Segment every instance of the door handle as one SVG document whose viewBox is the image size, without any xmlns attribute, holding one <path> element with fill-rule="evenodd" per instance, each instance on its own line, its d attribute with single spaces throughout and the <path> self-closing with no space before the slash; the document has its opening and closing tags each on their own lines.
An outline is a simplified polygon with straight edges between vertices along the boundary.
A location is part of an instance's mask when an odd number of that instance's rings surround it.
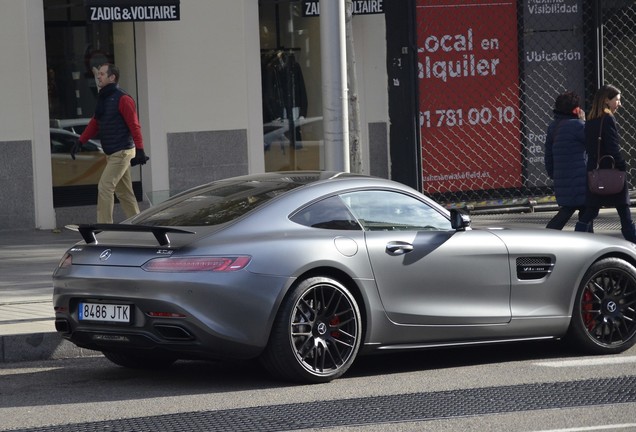
<svg viewBox="0 0 636 432">
<path fill-rule="evenodd" d="M 388 254 L 393 255 L 401 255 L 410 252 L 414 249 L 413 245 L 409 243 L 400 241 L 396 241 L 390 242 L 386 245 L 386 250 Z"/>
</svg>

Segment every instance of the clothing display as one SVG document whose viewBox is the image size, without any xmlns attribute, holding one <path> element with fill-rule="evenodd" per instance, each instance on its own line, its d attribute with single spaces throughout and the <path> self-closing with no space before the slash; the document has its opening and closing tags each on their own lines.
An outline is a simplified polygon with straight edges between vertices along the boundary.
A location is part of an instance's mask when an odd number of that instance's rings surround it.
<svg viewBox="0 0 636 432">
<path fill-rule="evenodd" d="M 296 61 L 295 56 L 292 50 L 273 50 L 263 53 L 261 61 L 262 71 L 263 105 L 263 119 L 265 123 L 281 118 L 290 118 L 294 120 L 301 116 L 306 116 L 308 103 L 306 90 L 301 68 Z"/>
<path fill-rule="evenodd" d="M 289 126 L 279 134 L 266 131 L 264 140 L 265 150 L 268 150 L 272 142 L 280 141 L 282 147 L 288 142 L 294 148 L 301 148 L 302 134 L 297 120 L 306 116 L 308 103 L 306 90 L 301 68 L 296 60 L 293 50 L 274 50 L 263 53 L 261 61 L 262 73 L 263 117 L 263 123 L 284 122 Z"/>
</svg>

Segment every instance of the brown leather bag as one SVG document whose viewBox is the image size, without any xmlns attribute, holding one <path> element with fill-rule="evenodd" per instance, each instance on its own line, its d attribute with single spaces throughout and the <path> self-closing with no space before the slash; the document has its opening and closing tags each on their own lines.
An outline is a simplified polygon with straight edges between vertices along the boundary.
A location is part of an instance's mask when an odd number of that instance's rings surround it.
<svg viewBox="0 0 636 432">
<path fill-rule="evenodd" d="M 623 190 L 625 183 L 625 175 L 626 173 L 615 168 L 615 162 L 613 156 L 609 155 L 600 156 L 601 140 L 602 127 L 604 116 L 601 119 L 599 131 L 597 153 L 597 164 L 595 169 L 588 172 L 588 187 L 591 193 L 599 195 L 610 195 L 618 193 Z M 611 159 L 611 168 L 600 168 L 601 160 L 607 158 Z"/>
</svg>

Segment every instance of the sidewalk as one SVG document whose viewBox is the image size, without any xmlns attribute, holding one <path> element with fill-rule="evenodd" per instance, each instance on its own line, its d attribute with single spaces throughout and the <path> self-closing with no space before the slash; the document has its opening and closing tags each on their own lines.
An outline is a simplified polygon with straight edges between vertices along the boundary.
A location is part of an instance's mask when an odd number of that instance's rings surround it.
<svg viewBox="0 0 636 432">
<path fill-rule="evenodd" d="M 76 232 L 66 230 L 58 231 L 25 230 L 23 231 L 0 231 L 0 362 L 11 362 L 99 355 L 97 352 L 78 348 L 61 338 L 55 330 L 52 302 L 52 290 L 51 275 L 65 251 L 82 237 Z M 555 211 L 547 212 L 495 214 L 481 214 L 471 216 L 474 227 L 498 227 L 543 229 Z M 612 235 L 621 238 L 620 225 L 616 211 L 612 209 L 604 209 L 594 223 L 596 233 Z M 565 230 L 572 231 L 574 223 L 566 225 Z"/>
<path fill-rule="evenodd" d="M 52 302 L 52 292 L 51 275 L 63 254 L 72 244 L 81 239 L 78 233 L 69 231 L 23 230 L 25 231 L 0 231 L 0 362 L 25 361 L 94 355 L 94 352 L 80 349 L 62 339 L 55 330 Z"/>
</svg>

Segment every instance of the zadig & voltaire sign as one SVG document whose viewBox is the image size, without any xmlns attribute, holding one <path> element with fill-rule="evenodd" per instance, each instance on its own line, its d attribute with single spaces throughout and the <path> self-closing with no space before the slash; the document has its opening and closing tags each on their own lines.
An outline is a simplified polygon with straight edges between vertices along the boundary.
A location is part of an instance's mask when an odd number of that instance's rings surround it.
<svg viewBox="0 0 636 432">
<path fill-rule="evenodd" d="M 180 19 L 180 0 L 85 0 L 88 21 L 93 22 L 160 21 L 174 21 Z"/>
</svg>

